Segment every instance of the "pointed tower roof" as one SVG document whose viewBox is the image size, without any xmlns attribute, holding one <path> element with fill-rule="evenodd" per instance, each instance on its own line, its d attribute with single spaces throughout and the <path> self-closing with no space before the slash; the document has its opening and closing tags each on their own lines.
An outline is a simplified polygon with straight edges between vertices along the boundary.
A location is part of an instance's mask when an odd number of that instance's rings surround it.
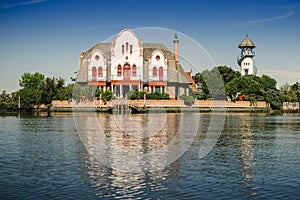
<svg viewBox="0 0 300 200">
<path fill-rule="evenodd" d="M 238 47 L 241 48 L 246 47 L 250 47 L 255 48 L 256 47 L 254 43 L 249 39 L 248 34 L 247 34 L 245 38 L 243 40 L 239 45 Z"/>
</svg>

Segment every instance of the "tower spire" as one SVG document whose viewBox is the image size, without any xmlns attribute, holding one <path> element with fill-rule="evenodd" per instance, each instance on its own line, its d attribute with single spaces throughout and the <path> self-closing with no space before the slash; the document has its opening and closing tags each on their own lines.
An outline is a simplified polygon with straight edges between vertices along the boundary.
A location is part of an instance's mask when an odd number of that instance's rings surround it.
<svg viewBox="0 0 300 200">
<path fill-rule="evenodd" d="M 174 53 L 175 61 L 179 61 L 178 58 L 178 45 L 179 41 L 177 33 L 175 33 L 174 36 L 173 45 L 174 43 Z"/>
</svg>

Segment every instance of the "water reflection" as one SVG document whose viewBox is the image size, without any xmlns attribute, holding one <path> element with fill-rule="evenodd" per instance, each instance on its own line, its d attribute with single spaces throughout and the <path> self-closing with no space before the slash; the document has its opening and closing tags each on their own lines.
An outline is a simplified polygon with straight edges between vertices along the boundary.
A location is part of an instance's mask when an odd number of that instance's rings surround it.
<svg viewBox="0 0 300 200">
<path fill-rule="evenodd" d="M 110 197 L 126 199 L 148 198 L 150 193 L 152 193 L 152 198 L 158 199 L 163 197 L 163 191 L 166 191 L 168 188 L 162 183 L 169 178 L 169 172 L 163 170 L 154 172 L 136 173 L 131 173 L 111 168 L 109 168 L 91 155 L 89 153 L 86 157 L 88 180 L 90 185 L 94 188 L 94 192 L 96 196 L 107 198 L 112 198 Z"/>
<path fill-rule="evenodd" d="M 112 197 L 131 198 L 142 197 L 151 191 L 156 191 L 155 196 L 150 196 L 153 198 L 161 198 L 164 196 L 158 191 L 163 191 L 168 189 L 163 183 L 167 180 L 178 180 L 180 172 L 178 162 L 175 156 L 179 156 L 186 151 L 195 136 L 197 127 L 195 114 L 164 114 L 158 113 L 135 115 L 120 115 L 116 116 L 101 113 L 94 116 L 90 114 L 83 114 L 80 116 L 76 116 L 75 120 L 81 140 L 88 152 L 87 161 L 88 166 L 87 173 L 89 177 L 91 185 L 96 188 L 96 195 L 103 197 Z"/>
<path fill-rule="evenodd" d="M 162 170 L 169 164 L 173 162 L 177 159 L 188 149 L 196 134 L 198 129 L 197 122 L 197 118 L 192 114 L 187 115 L 183 114 L 175 114 L 153 113 L 154 114 L 128 115 L 115 115 L 99 114 L 95 116 L 89 115 L 76 116 L 75 120 L 81 140 L 90 154 L 109 167 L 120 170 L 136 173 L 144 171 L 149 171 Z"/>
<path fill-rule="evenodd" d="M 201 114 L 201 127 L 196 138 L 191 134 L 182 134 L 191 130 L 196 117 L 192 114 L 187 115 L 177 114 L 168 114 L 164 121 L 164 126 L 156 129 L 156 134 L 149 128 L 151 124 L 161 124 L 157 119 L 149 120 L 148 116 L 140 115 L 117 119 L 112 115 L 88 113 L 77 113 L 77 121 L 76 126 L 88 131 L 80 135 L 81 141 L 74 127 L 73 114 L 55 114 L 51 117 L 24 117 L 8 116 L 0 117 L 0 168 L 1 172 L 0 185 L 0 199 L 59 199 L 63 198 L 78 199 L 96 199 L 97 196 L 102 198 L 141 199 L 244 199 L 259 198 L 298 199 L 300 179 L 299 171 L 300 133 L 299 115 L 276 115 L 226 114 L 226 124 L 218 143 L 207 157 L 199 160 L 198 153 L 203 141 L 212 113 Z M 190 142 L 188 138 L 195 138 L 192 145 L 184 155 L 163 169 L 158 168 L 164 164 L 157 162 L 163 159 L 168 160 L 170 151 L 179 152 Z M 131 160 L 123 155 L 136 157 L 132 162 L 139 161 L 149 168 L 131 172 L 119 170 L 116 166 L 123 164 L 130 167 L 140 163 L 128 164 Z M 129 122 L 140 124 L 143 129 L 135 128 Z M 155 156 L 148 152 L 158 150 L 162 154 Z M 100 149 L 102 153 L 94 155 L 89 153 Z M 181 123 L 186 124 L 188 128 L 182 128 Z M 99 128 L 103 133 L 99 140 Z M 151 165 L 159 167 L 154 171 Z M 175 143 L 168 148 L 164 148 L 171 143 Z M 83 147 L 83 142 L 89 148 Z"/>
<path fill-rule="evenodd" d="M 254 152 L 254 148 L 253 144 L 254 138 L 254 133 L 251 127 L 251 116 L 248 114 L 239 114 L 238 116 L 239 128 L 239 146 L 241 150 L 240 159 L 240 160 L 242 167 L 241 176 L 242 174 L 242 184 L 245 189 L 245 192 L 250 194 L 251 195 L 255 195 L 256 193 L 254 190 L 253 181 L 255 171 Z"/>
</svg>

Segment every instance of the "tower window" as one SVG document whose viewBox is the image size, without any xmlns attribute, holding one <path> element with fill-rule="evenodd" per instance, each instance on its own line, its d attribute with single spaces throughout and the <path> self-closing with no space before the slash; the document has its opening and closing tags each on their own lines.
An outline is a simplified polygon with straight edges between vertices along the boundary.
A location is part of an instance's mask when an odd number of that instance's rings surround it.
<svg viewBox="0 0 300 200">
<path fill-rule="evenodd" d="M 158 54 L 156 57 L 157 62 L 158 61 L 160 60 L 160 56 Z"/>
<path fill-rule="evenodd" d="M 98 61 L 100 57 L 98 56 L 100 55 L 96 55 L 95 58 L 96 61 Z"/>
<path fill-rule="evenodd" d="M 122 45 L 122 54 L 124 54 L 124 45 Z"/>
<path fill-rule="evenodd" d="M 132 54 L 132 50 L 133 46 L 131 44 L 130 46 L 130 54 Z"/>
</svg>

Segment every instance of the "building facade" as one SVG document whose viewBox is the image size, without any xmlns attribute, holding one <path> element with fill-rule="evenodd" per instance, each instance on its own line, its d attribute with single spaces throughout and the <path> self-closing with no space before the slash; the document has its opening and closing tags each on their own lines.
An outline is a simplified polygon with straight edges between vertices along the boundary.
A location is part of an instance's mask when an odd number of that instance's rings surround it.
<svg viewBox="0 0 300 200">
<path fill-rule="evenodd" d="M 176 33 L 173 41 L 174 47 L 174 54 L 162 43 L 143 43 L 132 30 L 124 29 L 109 43 L 99 43 L 88 50 L 80 53 L 80 68 L 78 74 L 77 81 L 79 84 L 94 85 L 98 86 L 100 90 L 104 91 L 108 89 L 113 91 L 114 95 L 124 97 L 129 91 L 134 90 L 144 91 L 149 93 L 156 92 L 162 93 L 164 92 L 169 94 L 171 99 L 175 99 L 184 94 L 190 94 L 190 85 L 192 84 L 183 69 L 178 58 L 178 45 L 179 41 Z"/>
</svg>

